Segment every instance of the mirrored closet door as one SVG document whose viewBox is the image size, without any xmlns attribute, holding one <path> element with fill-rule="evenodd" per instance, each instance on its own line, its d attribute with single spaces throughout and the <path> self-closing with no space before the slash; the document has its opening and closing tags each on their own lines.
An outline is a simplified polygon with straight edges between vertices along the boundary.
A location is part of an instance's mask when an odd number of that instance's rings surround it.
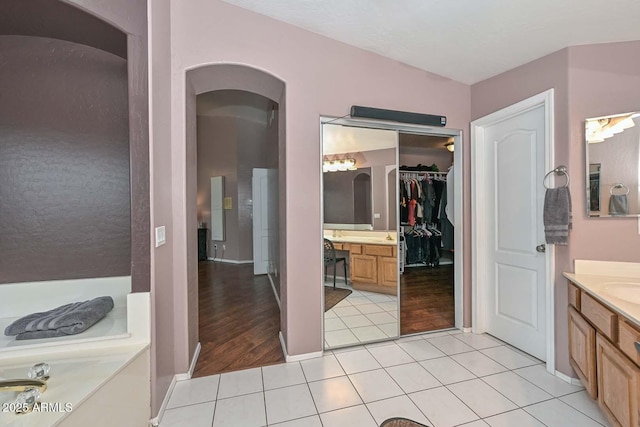
<svg viewBox="0 0 640 427">
<path fill-rule="evenodd" d="M 461 228 L 455 228 L 454 200 L 460 200 L 461 185 L 454 186 L 454 159 L 455 145 L 460 143 L 461 131 L 390 122 L 328 118 L 322 118 L 323 182 L 324 302 L 325 349 L 393 339 L 399 336 L 460 327 L 462 320 L 461 261 L 461 252 L 456 254 L 454 242 L 461 242 Z"/>
<path fill-rule="evenodd" d="M 345 120 L 335 121 L 327 119 L 322 125 L 323 166 L 322 180 L 323 190 L 324 298 L 324 348 L 334 348 L 395 338 L 399 336 L 398 307 L 397 172 L 397 134 L 395 130 L 374 129 L 360 126 Z"/>
</svg>

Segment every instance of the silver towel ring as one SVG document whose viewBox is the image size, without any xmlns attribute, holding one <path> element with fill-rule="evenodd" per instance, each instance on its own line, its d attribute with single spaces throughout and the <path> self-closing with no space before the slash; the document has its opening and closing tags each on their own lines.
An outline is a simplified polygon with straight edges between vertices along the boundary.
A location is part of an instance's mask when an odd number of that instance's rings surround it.
<svg viewBox="0 0 640 427">
<path fill-rule="evenodd" d="M 554 173 L 556 173 L 556 175 L 564 175 L 566 179 L 566 183 L 565 183 L 564 187 L 568 187 L 570 182 L 570 178 L 567 172 L 567 167 L 563 165 L 561 165 L 550 171 L 544 176 L 543 181 L 543 186 L 547 189 L 552 189 L 546 185 L 546 178 L 550 175 Z"/>
<path fill-rule="evenodd" d="M 625 185 L 621 183 L 617 183 L 613 185 L 612 185 L 610 189 L 610 195 L 611 195 L 615 194 L 613 193 L 614 189 L 622 188 L 626 190 L 627 191 L 623 194 L 625 195 L 628 195 L 630 191 L 628 187 Z"/>
</svg>

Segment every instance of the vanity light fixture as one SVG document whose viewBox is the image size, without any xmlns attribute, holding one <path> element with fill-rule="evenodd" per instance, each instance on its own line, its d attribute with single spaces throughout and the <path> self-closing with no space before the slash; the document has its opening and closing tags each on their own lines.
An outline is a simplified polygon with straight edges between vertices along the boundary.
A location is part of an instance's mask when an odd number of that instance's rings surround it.
<svg viewBox="0 0 640 427">
<path fill-rule="evenodd" d="M 640 116 L 637 114 L 628 114 L 615 117 L 595 119 L 587 120 L 585 129 L 586 131 L 586 139 L 588 143 L 599 143 L 627 129 L 635 126 L 634 118 Z"/>
<path fill-rule="evenodd" d="M 331 172 L 352 170 L 356 170 L 356 163 L 355 159 L 351 158 L 346 158 L 342 159 L 338 159 L 332 160 L 325 159 L 323 162 L 323 172 Z"/>
</svg>

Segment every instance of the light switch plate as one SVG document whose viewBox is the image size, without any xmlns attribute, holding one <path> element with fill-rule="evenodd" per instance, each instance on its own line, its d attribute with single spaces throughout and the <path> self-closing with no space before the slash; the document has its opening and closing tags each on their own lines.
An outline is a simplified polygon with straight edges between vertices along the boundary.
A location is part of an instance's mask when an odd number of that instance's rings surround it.
<svg viewBox="0 0 640 427">
<path fill-rule="evenodd" d="M 165 226 L 160 226 L 155 228 L 155 246 L 156 248 L 161 246 L 165 244 L 166 242 L 166 235 Z"/>
<path fill-rule="evenodd" d="M 374 219 L 378 219 L 382 216 L 381 215 L 380 213 L 374 213 Z"/>
</svg>

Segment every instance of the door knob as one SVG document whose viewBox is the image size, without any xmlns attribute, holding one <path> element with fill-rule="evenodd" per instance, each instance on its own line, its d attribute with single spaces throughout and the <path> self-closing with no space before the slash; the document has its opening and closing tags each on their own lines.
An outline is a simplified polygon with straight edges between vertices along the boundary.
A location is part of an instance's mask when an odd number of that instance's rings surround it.
<svg viewBox="0 0 640 427">
<path fill-rule="evenodd" d="M 545 253 L 546 251 L 546 246 L 543 244 L 536 246 L 536 251 L 540 253 Z"/>
</svg>

